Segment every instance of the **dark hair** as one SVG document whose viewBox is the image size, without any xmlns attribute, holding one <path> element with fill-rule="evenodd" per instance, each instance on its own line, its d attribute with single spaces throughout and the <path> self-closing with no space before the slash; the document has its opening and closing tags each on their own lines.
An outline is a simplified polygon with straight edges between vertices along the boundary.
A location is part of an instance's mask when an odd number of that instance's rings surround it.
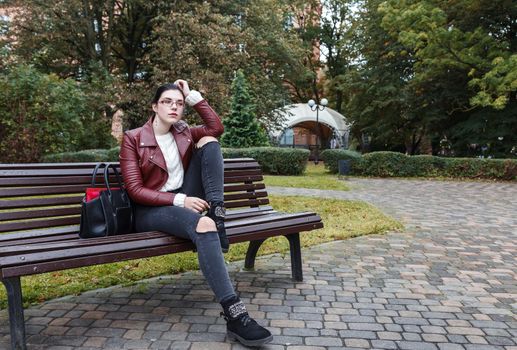
<svg viewBox="0 0 517 350">
<path fill-rule="evenodd" d="M 170 90 L 176 90 L 180 91 L 180 92 L 185 99 L 185 97 L 182 91 L 179 87 L 179 86 L 173 83 L 167 83 L 157 88 L 156 92 L 151 102 L 153 104 L 159 103 L 158 102 L 163 92 Z"/>
</svg>

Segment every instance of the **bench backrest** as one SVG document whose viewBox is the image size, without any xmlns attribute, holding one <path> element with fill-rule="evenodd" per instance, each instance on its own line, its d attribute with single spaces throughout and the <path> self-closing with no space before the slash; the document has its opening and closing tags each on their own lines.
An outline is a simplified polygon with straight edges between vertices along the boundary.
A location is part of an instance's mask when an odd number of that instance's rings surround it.
<svg viewBox="0 0 517 350">
<path fill-rule="evenodd" d="M 90 186 L 91 178 L 95 163 L 36 163 L 32 164 L 0 164 L 0 233 L 17 233 L 36 237 L 42 235 L 48 236 L 54 234 L 77 233 L 80 219 L 80 204 L 84 195 L 85 188 Z M 269 203 L 260 166 L 253 158 L 241 158 L 237 159 L 224 159 L 225 204 L 227 208 L 256 207 Z M 97 183 L 103 183 L 100 174 Z M 114 176 L 109 181 L 115 181 Z"/>
</svg>

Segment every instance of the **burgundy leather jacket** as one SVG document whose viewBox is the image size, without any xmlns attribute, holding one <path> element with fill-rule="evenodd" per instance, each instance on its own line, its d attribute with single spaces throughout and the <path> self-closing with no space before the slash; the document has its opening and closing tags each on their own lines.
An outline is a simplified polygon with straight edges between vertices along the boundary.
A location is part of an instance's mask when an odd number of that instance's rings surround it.
<svg viewBox="0 0 517 350">
<path fill-rule="evenodd" d="M 120 152 L 120 164 L 126 188 L 131 199 L 140 204 L 152 206 L 172 205 L 175 194 L 173 193 L 159 191 L 167 181 L 168 175 L 165 159 L 156 140 L 152 125 L 154 115 L 141 127 L 134 129 L 125 132 Z M 170 130 L 176 142 L 184 171 L 188 169 L 189 164 L 195 144 L 204 136 L 220 137 L 224 130 L 223 125 L 219 117 L 206 101 L 202 100 L 193 106 L 204 121 L 204 125 L 190 128 L 185 121 L 180 121 L 174 124 Z"/>
</svg>

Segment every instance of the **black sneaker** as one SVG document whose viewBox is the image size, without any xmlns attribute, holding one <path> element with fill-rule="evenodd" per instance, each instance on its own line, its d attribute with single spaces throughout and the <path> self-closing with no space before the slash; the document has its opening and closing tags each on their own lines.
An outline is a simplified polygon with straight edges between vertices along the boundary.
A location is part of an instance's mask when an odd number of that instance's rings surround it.
<svg viewBox="0 0 517 350">
<path fill-rule="evenodd" d="M 223 253 L 227 253 L 229 249 L 229 241 L 227 237 L 225 227 L 224 220 L 226 211 L 223 202 L 212 202 L 208 211 L 207 216 L 211 218 L 215 222 L 217 229 L 220 242 Z"/>
<path fill-rule="evenodd" d="M 270 332 L 265 328 L 261 326 L 249 316 L 243 303 L 238 298 L 234 298 L 237 301 L 227 307 L 223 306 L 224 311 L 221 314 L 227 322 L 227 334 L 230 339 L 237 340 L 245 346 L 259 346 L 270 342 L 273 338 Z"/>
</svg>

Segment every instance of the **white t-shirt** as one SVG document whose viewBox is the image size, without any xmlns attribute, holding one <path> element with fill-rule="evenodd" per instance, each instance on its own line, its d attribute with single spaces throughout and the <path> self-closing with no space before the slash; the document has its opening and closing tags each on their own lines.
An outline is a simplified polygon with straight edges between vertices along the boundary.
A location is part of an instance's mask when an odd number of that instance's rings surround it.
<svg viewBox="0 0 517 350">
<path fill-rule="evenodd" d="M 184 178 L 184 171 L 178 149 L 172 133 L 167 133 L 167 134 L 155 136 L 162 153 L 164 156 L 167 167 L 168 175 L 167 181 L 160 190 L 164 192 L 178 189 L 182 186 Z M 183 207 L 184 205 L 185 194 L 177 193 L 174 199 L 174 205 Z"/>
</svg>

